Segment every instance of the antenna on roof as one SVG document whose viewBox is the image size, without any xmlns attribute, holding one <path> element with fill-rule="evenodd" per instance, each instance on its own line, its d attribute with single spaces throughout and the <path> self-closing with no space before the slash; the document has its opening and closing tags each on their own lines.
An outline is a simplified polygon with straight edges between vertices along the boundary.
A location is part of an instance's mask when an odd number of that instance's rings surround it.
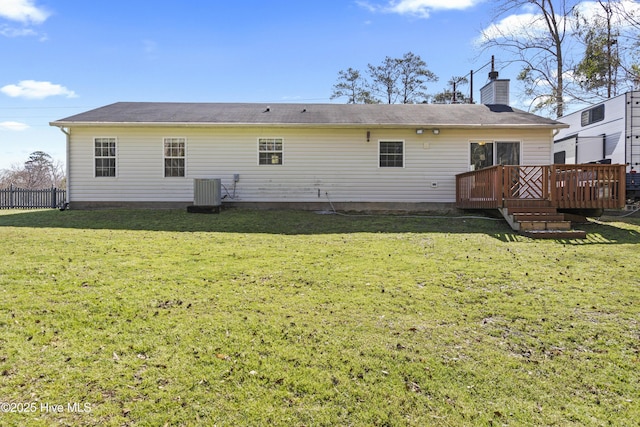
<svg viewBox="0 0 640 427">
<path fill-rule="evenodd" d="M 496 70 L 495 72 L 495 59 L 493 55 L 492 54 L 491 61 L 491 70 L 488 75 L 489 79 L 492 80 L 497 80 L 499 74 Z"/>
<path fill-rule="evenodd" d="M 265 110 L 262 112 L 270 112 L 270 106 L 267 106 Z"/>
</svg>

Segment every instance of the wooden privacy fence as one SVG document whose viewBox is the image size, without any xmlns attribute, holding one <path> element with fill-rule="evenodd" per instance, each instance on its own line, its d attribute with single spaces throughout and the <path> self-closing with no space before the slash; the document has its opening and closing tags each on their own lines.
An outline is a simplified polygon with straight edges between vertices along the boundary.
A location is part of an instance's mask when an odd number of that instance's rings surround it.
<svg viewBox="0 0 640 427">
<path fill-rule="evenodd" d="M 56 208 L 63 205 L 66 201 L 66 190 L 54 188 L 33 190 L 14 187 L 12 186 L 6 189 L 0 189 L 0 209 L 12 209 L 17 208 L 21 209 L 42 208 Z"/>
<path fill-rule="evenodd" d="M 564 165 L 533 166 L 521 165 L 516 166 L 500 165 L 456 175 L 456 206 L 465 209 L 492 209 L 504 207 L 507 203 L 511 206 L 526 206 L 541 201 L 547 201 L 551 207 L 566 209 L 584 209 L 623 208 L 626 200 L 625 189 L 626 178 L 624 165 L 608 165 L 592 164 Z"/>
</svg>

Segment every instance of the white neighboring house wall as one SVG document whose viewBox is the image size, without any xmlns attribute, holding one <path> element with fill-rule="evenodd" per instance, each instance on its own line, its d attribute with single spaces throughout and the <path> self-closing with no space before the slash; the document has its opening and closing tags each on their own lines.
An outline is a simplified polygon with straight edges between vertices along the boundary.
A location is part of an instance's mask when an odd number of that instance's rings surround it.
<svg viewBox="0 0 640 427">
<path fill-rule="evenodd" d="M 221 178 L 224 201 L 247 202 L 324 203 L 331 202 L 370 203 L 455 203 L 455 175 L 470 170 L 470 141 L 520 141 L 520 163 L 532 165 L 549 164 L 552 160 L 552 129 L 442 129 L 437 136 L 427 129 L 419 135 L 414 128 L 393 129 L 359 128 L 216 127 L 160 126 L 114 126 L 70 128 L 68 163 L 72 165 L 69 178 L 71 204 L 78 202 L 87 204 L 111 202 L 126 203 L 179 203 L 190 204 L 193 200 L 193 180 L 197 178 Z M 169 137 L 186 138 L 185 177 L 164 177 L 163 139 Z M 117 138 L 116 177 L 95 177 L 94 138 Z M 258 165 L 258 142 L 259 138 L 283 138 L 283 165 Z M 404 167 L 379 167 L 379 141 L 402 141 L 404 145 Z"/>
<path fill-rule="evenodd" d="M 640 91 L 632 91 L 562 117 L 559 121 L 569 124 L 569 128 L 561 129 L 554 138 L 554 162 L 573 164 L 607 161 L 616 164 L 624 164 L 628 165 L 627 172 L 633 166 L 635 170 L 639 170 L 640 160 Z"/>
</svg>

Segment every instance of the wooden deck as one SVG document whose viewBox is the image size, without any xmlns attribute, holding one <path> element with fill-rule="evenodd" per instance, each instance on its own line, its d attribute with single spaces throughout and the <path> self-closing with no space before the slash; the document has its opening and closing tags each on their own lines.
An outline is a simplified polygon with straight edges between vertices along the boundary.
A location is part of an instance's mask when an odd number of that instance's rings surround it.
<svg viewBox="0 0 640 427">
<path fill-rule="evenodd" d="M 523 165 L 514 166 L 500 165 L 456 175 L 456 207 L 463 209 L 498 209 L 508 207 L 536 207 L 543 203 L 548 206 L 558 209 L 619 209 L 625 206 L 626 165 L 581 164 L 577 165 L 556 164 L 543 166 Z"/>
</svg>

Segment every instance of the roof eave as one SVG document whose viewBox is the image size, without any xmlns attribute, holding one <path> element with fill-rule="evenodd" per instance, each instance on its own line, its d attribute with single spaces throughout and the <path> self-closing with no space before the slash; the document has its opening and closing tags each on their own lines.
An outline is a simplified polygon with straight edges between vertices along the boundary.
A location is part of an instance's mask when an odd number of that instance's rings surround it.
<svg viewBox="0 0 640 427">
<path fill-rule="evenodd" d="M 56 121 L 48 123 L 50 126 L 63 127 L 172 127 L 222 127 L 226 128 L 231 127 L 251 127 L 255 128 L 270 127 L 321 128 L 412 128 L 419 127 L 449 129 L 477 129 L 481 128 L 488 129 L 492 128 L 499 129 L 554 129 L 569 128 L 570 126 L 564 123 L 548 124 L 461 124 L 415 123 L 411 124 L 401 123 L 311 123 L 240 123 L 236 122 L 224 123 L 198 122 L 119 122 Z"/>
</svg>

